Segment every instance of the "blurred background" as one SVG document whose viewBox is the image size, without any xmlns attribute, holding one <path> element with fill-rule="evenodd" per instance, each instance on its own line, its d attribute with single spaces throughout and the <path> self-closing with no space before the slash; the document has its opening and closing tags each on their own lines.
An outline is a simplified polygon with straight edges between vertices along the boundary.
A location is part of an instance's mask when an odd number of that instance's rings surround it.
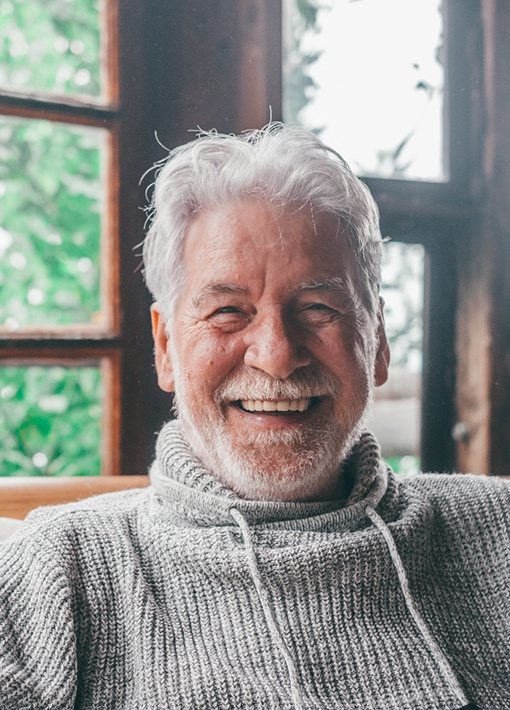
<svg viewBox="0 0 510 710">
<path fill-rule="evenodd" d="M 382 293 L 392 354 L 390 381 L 378 390 L 369 427 L 378 435 L 384 455 L 399 472 L 426 470 L 509 474 L 510 323 L 505 311 L 510 300 L 505 270 L 510 246 L 509 183 L 510 171 L 509 5 L 502 0 L 355 0 L 147 0 L 143 4 L 107 0 L 0 0 L 0 441 L 0 476 L 77 476 L 145 473 L 152 457 L 156 431 L 170 415 L 170 399 L 157 389 L 148 319 L 149 300 L 140 269 L 139 244 L 144 237 L 144 207 L 151 179 L 140 180 L 145 171 L 170 148 L 189 139 L 197 126 L 235 132 L 264 125 L 270 117 L 305 125 L 337 150 L 370 187 L 380 207 L 385 246 Z"/>
</svg>

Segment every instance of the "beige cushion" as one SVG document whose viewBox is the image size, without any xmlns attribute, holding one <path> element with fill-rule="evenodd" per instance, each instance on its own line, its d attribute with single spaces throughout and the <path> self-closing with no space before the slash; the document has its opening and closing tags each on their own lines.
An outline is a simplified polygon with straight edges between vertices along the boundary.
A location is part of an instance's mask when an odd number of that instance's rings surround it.
<svg viewBox="0 0 510 710">
<path fill-rule="evenodd" d="M 0 517 L 0 542 L 8 537 L 21 527 L 23 522 L 24 521 L 12 518 Z"/>
</svg>

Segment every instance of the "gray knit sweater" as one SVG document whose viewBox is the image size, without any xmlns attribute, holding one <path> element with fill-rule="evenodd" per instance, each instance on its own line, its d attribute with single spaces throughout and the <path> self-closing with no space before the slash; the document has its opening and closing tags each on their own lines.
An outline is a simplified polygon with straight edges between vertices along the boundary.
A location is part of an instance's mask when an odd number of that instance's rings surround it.
<svg viewBox="0 0 510 710">
<path fill-rule="evenodd" d="M 510 487 L 505 482 L 468 476 L 418 476 L 397 481 L 380 461 L 377 445 L 368 433 L 361 438 L 343 472 L 355 482 L 349 501 L 320 503 L 260 503 L 239 499 L 204 471 L 190 455 L 175 423 L 161 430 L 150 489 L 94 497 L 78 504 L 42 509 L 31 515 L 22 530 L 0 546 L 0 709 L 5 710 L 53 710 L 71 708 L 104 710 L 209 709 L 252 709 L 453 710 L 474 701 L 481 710 L 510 709 Z"/>
</svg>

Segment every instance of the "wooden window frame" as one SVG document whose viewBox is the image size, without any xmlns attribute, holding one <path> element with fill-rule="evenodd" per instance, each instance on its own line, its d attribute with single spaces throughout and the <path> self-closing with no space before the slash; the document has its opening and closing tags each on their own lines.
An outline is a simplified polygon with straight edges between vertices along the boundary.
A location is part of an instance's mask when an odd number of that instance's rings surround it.
<svg viewBox="0 0 510 710">
<path fill-rule="evenodd" d="M 382 229 L 394 238 L 422 242 L 427 252 L 424 363 L 422 405 L 422 468 L 431 471 L 455 471 L 502 475 L 510 474 L 510 441 L 508 434 L 510 423 L 510 372 L 506 353 L 510 339 L 510 327 L 504 311 L 510 304 L 510 293 L 501 269 L 509 260 L 510 220 L 508 201 L 501 187 L 510 180 L 510 150 L 507 139 L 510 108 L 510 92 L 505 72 L 510 66 L 510 52 L 506 38 L 510 29 L 510 7 L 502 0 L 445 0 L 446 81 L 445 148 L 450 180 L 444 184 L 405 183 L 366 179 L 381 209 Z M 496 144 L 499 148 L 496 167 L 493 149 Z"/>
<path fill-rule="evenodd" d="M 48 327 L 28 327 L 12 333 L 1 333 L 0 338 L 0 366 L 22 366 L 39 365 L 76 366 L 93 364 L 100 367 L 103 385 L 101 459 L 101 474 L 116 475 L 122 472 L 121 440 L 130 438 L 122 429 L 122 422 L 130 419 L 122 413 L 121 394 L 124 343 L 123 332 L 123 316 L 120 306 L 120 296 L 122 276 L 119 255 L 122 251 L 119 235 L 124 228 L 126 243 L 134 241 L 129 229 L 121 218 L 127 193 L 125 182 L 133 183 L 133 175 L 121 176 L 121 156 L 126 149 L 133 160 L 132 138 L 129 131 L 136 131 L 136 127 L 125 118 L 133 76 L 119 76 L 119 56 L 128 30 L 136 20 L 131 12 L 122 11 L 125 15 L 121 24 L 117 0 L 107 0 L 100 18 L 103 59 L 102 74 L 106 74 L 106 99 L 57 95 L 35 91 L 0 90 L 0 114 L 27 119 L 42 119 L 71 125 L 101 128 L 108 130 L 107 147 L 107 162 L 104 172 L 105 206 L 101 221 L 101 308 L 106 310 L 104 325 L 90 324 Z M 137 80 L 142 83 L 144 78 L 140 75 Z M 140 242 L 140 232 L 136 237 Z"/>
</svg>

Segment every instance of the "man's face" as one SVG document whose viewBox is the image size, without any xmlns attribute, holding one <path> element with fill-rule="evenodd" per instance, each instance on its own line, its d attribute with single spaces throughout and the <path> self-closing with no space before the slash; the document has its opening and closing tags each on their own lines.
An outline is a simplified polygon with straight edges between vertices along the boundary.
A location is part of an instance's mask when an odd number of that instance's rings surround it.
<svg viewBox="0 0 510 710">
<path fill-rule="evenodd" d="M 375 325 L 363 310 L 354 287 L 354 257 L 331 214 L 313 214 L 309 207 L 278 212 L 257 200 L 246 200 L 199 213 L 189 227 L 184 246 L 185 284 L 168 329 L 156 305 L 152 311 L 159 385 L 167 391 L 175 391 L 178 412 L 184 434 L 195 454 L 216 477 L 245 498 L 276 500 L 301 500 L 326 498 L 343 493 L 338 484 L 338 467 L 360 432 L 374 384 L 383 384 L 387 375 L 388 352 L 381 316 Z"/>
</svg>

